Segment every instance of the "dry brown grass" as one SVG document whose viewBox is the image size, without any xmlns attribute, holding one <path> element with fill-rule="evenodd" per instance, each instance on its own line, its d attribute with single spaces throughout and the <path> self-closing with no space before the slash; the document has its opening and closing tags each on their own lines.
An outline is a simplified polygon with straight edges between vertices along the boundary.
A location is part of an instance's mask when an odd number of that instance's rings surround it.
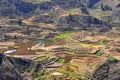
<svg viewBox="0 0 120 80">
<path fill-rule="evenodd" d="M 17 51 L 16 52 L 11 54 L 12 55 L 35 55 L 36 53 L 36 51 L 30 50 L 27 49 L 30 48 L 37 43 L 30 41 L 27 42 L 17 42 L 15 45 L 16 48 L 17 46 Z"/>
<path fill-rule="evenodd" d="M 46 47 L 54 45 L 64 45 L 65 44 L 65 40 L 63 39 L 49 39 L 53 41 L 53 43 L 45 44 L 45 48 Z"/>
</svg>

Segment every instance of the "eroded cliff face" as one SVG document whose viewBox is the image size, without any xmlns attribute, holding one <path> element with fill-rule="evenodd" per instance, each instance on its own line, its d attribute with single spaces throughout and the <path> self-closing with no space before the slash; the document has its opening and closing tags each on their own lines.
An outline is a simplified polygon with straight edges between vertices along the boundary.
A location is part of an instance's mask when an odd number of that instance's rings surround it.
<svg viewBox="0 0 120 80">
<path fill-rule="evenodd" d="M 112 13 L 112 18 L 113 22 L 117 22 L 115 23 L 120 22 L 120 3 L 116 5 Z"/>
<path fill-rule="evenodd" d="M 36 10 L 49 10 L 56 6 L 59 6 L 63 8 L 63 9 L 78 8 L 83 8 L 84 6 L 84 9 L 89 8 L 87 7 L 92 8 L 93 8 L 95 4 L 99 2 L 101 0 L 63 0 L 59 1 L 61 0 L 56 0 L 42 1 L 38 1 L 38 3 L 34 4 L 34 2 L 30 1 L 32 2 L 20 0 L 1 0 L 0 3 L 1 8 L 0 9 L 0 15 L 8 16 L 14 14 L 21 15 L 19 14 L 23 15 L 30 13 L 35 13 Z"/>
<path fill-rule="evenodd" d="M 103 15 L 103 20 L 106 18 L 104 17 L 110 18 L 107 20 L 112 22 L 110 23 L 119 23 L 120 19 L 120 14 L 119 16 L 120 12 L 120 8 L 119 4 L 120 6 L 120 1 L 118 0 L 101 0 L 95 4 L 93 8 L 97 9 L 101 9 L 101 11 L 104 11 L 102 12 L 107 14 L 106 16 L 103 14 L 101 12 L 101 17 Z M 109 16 L 109 14 L 110 12 L 111 14 Z M 109 13 L 107 13 L 108 11 Z"/>
<path fill-rule="evenodd" d="M 8 16 L 17 15 L 28 13 L 35 10 L 37 6 L 31 3 L 29 3 L 19 0 L 1 0 L 0 3 L 0 15 L 4 16 Z"/>
<path fill-rule="evenodd" d="M 32 72 L 34 75 L 34 72 L 39 71 L 42 69 L 42 65 L 34 62 L 35 61 L 19 58 L 9 57 L 3 54 L 0 54 L 0 80 L 29 80 L 29 78 L 26 78 L 26 76 L 22 74 L 29 72 L 30 73 L 33 69 L 33 72 Z M 32 75 L 31 76 L 32 78 Z"/>
<path fill-rule="evenodd" d="M 59 60 L 57 59 L 59 58 L 46 58 L 41 61 L 37 61 L 33 59 L 29 59 L 17 57 L 11 57 L 7 55 L 3 54 L 0 54 L 0 80 L 34 80 L 38 79 L 36 80 L 42 79 L 40 78 L 47 79 L 45 78 L 49 75 L 45 74 L 45 70 L 49 68 L 53 68 L 51 69 L 55 68 L 55 69 L 59 67 L 60 66 L 50 66 L 52 65 Z M 45 77 L 42 76 L 44 75 Z"/>
<path fill-rule="evenodd" d="M 17 1 L 11 0 L 6 0 L 1 1 L 1 7 L 8 6 L 8 5 L 10 6 L 2 9 L 2 7 L 0 10 L 2 10 L 1 13 L 1 15 L 7 15 L 11 14 L 10 17 L 13 14 L 18 15 L 22 15 L 26 17 L 25 15 L 31 15 L 32 17 L 30 22 L 39 23 L 49 24 L 56 27 L 57 28 L 61 29 L 61 30 L 65 28 L 76 30 L 78 29 L 91 30 L 102 30 L 106 31 L 111 29 L 109 24 L 90 15 L 89 10 L 88 12 L 88 7 L 91 7 L 95 5 L 99 0 L 98 1 L 94 0 L 84 0 L 86 1 L 80 0 L 61 0 L 63 1 L 57 0 L 53 0 L 45 2 L 41 2 L 37 4 L 29 3 L 24 1 L 18 0 Z M 12 11 L 9 9 L 10 7 L 12 10 Z M 8 11 L 10 10 L 11 12 Z"/>
<path fill-rule="evenodd" d="M 21 75 L 17 70 L 17 68 L 16 70 L 14 66 L 6 56 L 2 54 L 0 54 L 0 80 L 26 80 L 25 77 L 21 76 Z M 19 67 L 20 67 L 20 66 L 19 65 Z"/>
<path fill-rule="evenodd" d="M 93 80 L 119 80 L 120 78 L 120 71 L 119 73 L 120 69 L 120 61 L 116 60 L 109 60 L 104 63 L 98 66 L 94 74 L 93 75 Z"/>
<path fill-rule="evenodd" d="M 47 59 L 43 61 L 38 63 L 39 62 L 35 62 L 31 60 L 27 59 L 20 58 L 10 57 L 3 54 L 0 54 L 0 80 L 33 80 L 38 79 L 36 80 L 43 79 L 48 79 L 48 76 L 50 77 L 51 76 L 51 80 L 55 78 L 50 75 L 51 74 L 47 75 L 47 73 L 45 73 L 45 71 L 43 67 L 47 68 L 45 69 L 52 68 L 56 68 L 48 65 L 50 65 L 54 63 L 57 59 L 53 59 L 47 60 Z M 120 66 L 120 61 L 115 59 L 110 59 L 104 60 L 103 58 L 103 61 L 101 60 L 102 58 L 100 58 L 93 56 L 93 62 L 89 61 L 89 60 L 92 56 L 88 58 L 77 59 L 78 56 L 76 56 L 76 59 L 72 59 L 69 64 L 64 64 L 64 67 L 67 66 L 72 70 L 73 68 L 74 71 L 74 68 L 71 67 L 74 66 L 82 66 L 77 69 L 75 69 L 76 70 L 76 71 L 81 70 L 78 72 L 82 74 L 82 76 L 84 75 L 88 77 L 86 78 L 84 78 L 85 79 L 90 78 L 88 79 L 95 80 L 116 80 L 120 79 L 120 72 L 119 74 Z M 57 72 L 56 75 L 55 73 L 56 79 L 61 80 L 59 77 L 61 76 L 57 76 Z M 56 67 L 58 71 L 62 69 L 62 67 Z M 71 76 L 73 80 L 74 76 L 69 75 L 69 79 L 70 77 Z M 62 76 L 63 74 L 61 73 L 60 75 Z M 79 78 L 82 79 L 84 79 L 82 78 L 84 77 Z M 67 78 L 66 76 L 65 79 Z M 88 65 L 89 63 L 89 67 Z M 96 66 L 96 70 L 95 68 Z M 44 77 L 42 76 L 44 75 Z M 95 65 L 92 65 L 93 64 Z M 44 74 L 43 73 L 44 71 Z"/>
<path fill-rule="evenodd" d="M 60 18 L 60 20 L 59 20 L 57 25 L 59 30 L 59 28 L 61 28 L 65 29 L 63 28 L 74 30 L 97 30 L 100 31 L 98 30 L 103 31 L 101 30 L 107 31 L 111 29 L 110 25 L 106 22 L 104 22 L 96 18 L 89 16 L 74 15 L 68 15 L 70 16 Z"/>
</svg>

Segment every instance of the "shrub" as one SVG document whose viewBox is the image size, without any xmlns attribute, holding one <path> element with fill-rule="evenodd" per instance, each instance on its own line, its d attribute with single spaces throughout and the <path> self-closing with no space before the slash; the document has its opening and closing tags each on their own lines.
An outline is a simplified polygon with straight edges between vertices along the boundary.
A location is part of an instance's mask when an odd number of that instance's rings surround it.
<svg viewBox="0 0 120 80">
<path fill-rule="evenodd" d="M 64 59 L 60 59 L 56 62 L 60 63 L 64 63 L 66 61 Z"/>
<path fill-rule="evenodd" d="M 111 56 L 107 56 L 107 59 L 110 60 L 117 60 L 115 57 Z"/>
<path fill-rule="evenodd" d="M 104 53 L 99 51 L 95 53 L 95 55 L 100 56 Z"/>
</svg>

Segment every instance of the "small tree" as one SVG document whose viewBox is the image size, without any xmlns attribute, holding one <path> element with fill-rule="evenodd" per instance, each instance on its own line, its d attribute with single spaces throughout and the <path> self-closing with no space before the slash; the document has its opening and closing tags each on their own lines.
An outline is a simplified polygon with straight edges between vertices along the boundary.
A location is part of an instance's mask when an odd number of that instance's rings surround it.
<svg viewBox="0 0 120 80">
<path fill-rule="evenodd" d="M 18 39 L 16 35 L 15 34 L 14 38 L 17 42 L 17 38 Z"/>
<path fill-rule="evenodd" d="M 6 38 L 7 40 L 7 35 L 6 34 L 3 35 L 5 40 Z"/>
<path fill-rule="evenodd" d="M 21 26 L 23 22 L 22 23 L 22 19 L 18 19 L 20 20 L 18 22 L 19 26 Z"/>
</svg>

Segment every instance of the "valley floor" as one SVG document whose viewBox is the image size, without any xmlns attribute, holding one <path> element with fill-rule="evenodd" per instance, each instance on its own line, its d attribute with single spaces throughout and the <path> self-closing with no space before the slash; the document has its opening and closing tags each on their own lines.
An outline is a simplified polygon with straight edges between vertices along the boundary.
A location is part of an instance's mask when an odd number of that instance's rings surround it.
<svg viewBox="0 0 120 80">
<path fill-rule="evenodd" d="M 60 35 L 60 34 L 54 38 L 48 39 L 52 41 L 51 43 L 41 43 L 32 41 L 28 41 L 18 42 L 20 41 L 14 42 L 1 42 L 0 48 L 2 53 L 6 51 L 7 50 L 16 49 L 16 52 L 6 54 L 6 55 L 11 56 L 24 58 L 33 60 L 34 61 L 39 62 L 48 59 L 58 58 L 58 60 L 45 66 L 45 70 L 44 68 L 46 74 L 44 75 L 38 75 L 35 79 L 36 80 L 40 78 L 42 76 L 42 77 L 47 79 L 50 78 L 49 80 L 53 80 L 55 77 L 57 80 L 61 80 L 62 77 L 63 79 L 64 80 L 68 79 L 73 80 L 78 79 L 87 80 L 87 79 L 92 77 L 92 75 L 96 69 L 96 68 L 100 63 L 104 63 L 107 60 L 120 60 L 120 45 L 119 36 L 116 37 L 112 36 L 110 37 L 107 35 L 111 33 L 105 33 L 104 35 L 96 34 L 94 33 L 94 36 L 92 35 L 93 33 L 88 32 L 84 31 L 78 32 L 80 31 L 72 33 L 70 31 L 69 35 L 67 31 L 67 33 L 61 33 L 64 35 Z M 49 74 L 50 75 L 45 75 L 47 74 Z M 42 39 L 43 41 L 45 40 L 43 39 Z"/>
</svg>

